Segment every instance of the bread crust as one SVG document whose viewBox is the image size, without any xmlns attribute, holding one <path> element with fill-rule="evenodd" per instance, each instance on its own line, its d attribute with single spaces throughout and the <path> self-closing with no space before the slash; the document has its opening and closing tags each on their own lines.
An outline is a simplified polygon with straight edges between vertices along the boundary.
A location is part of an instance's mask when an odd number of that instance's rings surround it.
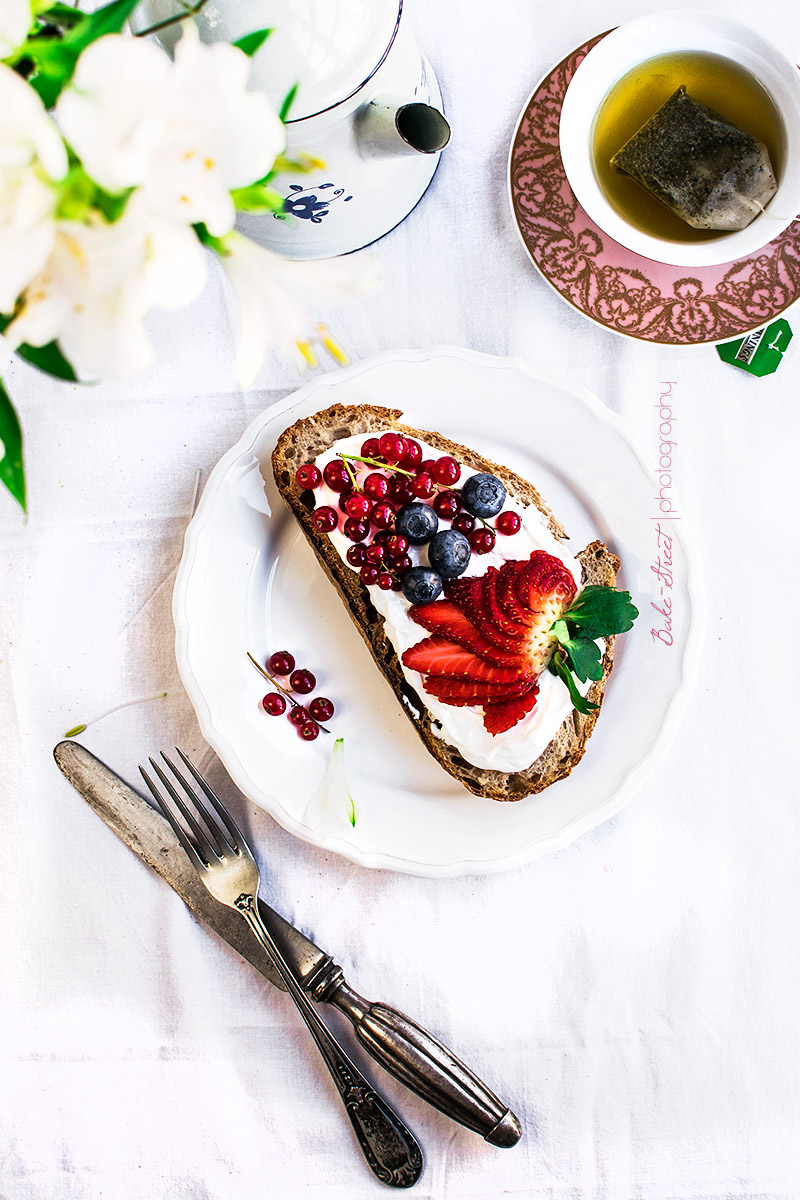
<svg viewBox="0 0 800 1200">
<path fill-rule="evenodd" d="M 402 411 L 369 405 L 350 406 L 337 404 L 292 424 L 279 438 L 271 459 L 276 485 L 298 521 L 305 536 L 354 621 L 378 667 L 392 687 L 405 712 L 426 747 L 440 765 L 473 794 L 499 801 L 515 801 L 539 792 L 569 774 L 582 757 L 601 708 L 583 716 L 573 708 L 544 752 L 524 771 L 508 773 L 475 767 L 437 734 L 437 724 L 419 693 L 408 683 L 392 643 L 385 635 L 383 618 L 372 605 L 367 588 L 361 582 L 357 573 L 343 563 L 329 537 L 313 528 L 306 494 L 294 480 L 298 466 L 312 461 L 342 438 L 391 429 L 425 442 L 475 470 L 492 473 L 502 480 L 509 494 L 524 505 L 536 505 L 558 540 L 565 541 L 567 534 L 533 485 L 501 464 L 497 464 L 434 431 L 416 429 L 401 423 Z M 594 541 L 576 556 L 582 566 L 582 584 L 614 585 L 620 560 L 600 541 Z M 613 637 L 607 638 L 602 660 L 603 678 L 591 684 L 586 697 L 601 707 L 605 685 L 613 664 Z"/>
</svg>

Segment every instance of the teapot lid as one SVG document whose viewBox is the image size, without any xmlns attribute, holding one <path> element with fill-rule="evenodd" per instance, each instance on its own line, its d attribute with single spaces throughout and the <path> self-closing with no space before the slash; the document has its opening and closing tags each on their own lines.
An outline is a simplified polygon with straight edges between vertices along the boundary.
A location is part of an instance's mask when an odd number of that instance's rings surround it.
<svg viewBox="0 0 800 1200">
<path fill-rule="evenodd" d="M 287 119 L 292 122 L 325 110 L 348 98 L 372 76 L 390 48 L 402 12 L 402 0 L 210 0 L 195 18 L 203 40 L 235 40 L 258 29 L 271 28 L 273 32 L 254 57 L 251 78 L 252 86 L 264 88 L 278 109 L 293 86 L 298 85 Z"/>
</svg>

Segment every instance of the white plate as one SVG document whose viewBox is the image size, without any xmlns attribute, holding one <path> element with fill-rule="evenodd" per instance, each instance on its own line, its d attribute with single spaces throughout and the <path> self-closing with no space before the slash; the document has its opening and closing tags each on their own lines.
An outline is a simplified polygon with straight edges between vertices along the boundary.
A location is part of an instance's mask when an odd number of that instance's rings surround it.
<svg viewBox="0 0 800 1200">
<path fill-rule="evenodd" d="M 491 873 L 513 867 L 570 841 L 621 809 L 668 744 L 693 681 L 699 598 L 680 520 L 660 523 L 672 542 L 672 585 L 658 579 L 656 477 L 620 421 L 591 394 L 567 382 L 539 376 L 522 360 L 496 358 L 460 349 L 396 352 L 314 380 L 258 417 L 213 471 L 187 534 L 174 597 L 178 665 L 204 734 L 241 790 L 293 834 L 363 865 L 431 876 Z M 291 422 L 334 403 L 377 403 L 400 409 L 411 426 L 439 431 L 522 474 L 536 485 L 570 534 L 575 550 L 599 536 L 622 558 L 619 584 L 630 590 L 641 614 L 633 631 L 619 638 L 602 713 L 581 763 L 568 778 L 521 802 L 503 803 L 475 798 L 440 768 L 421 743 L 274 487 L 269 460 L 278 436 Z M 336 703 L 330 734 L 303 744 L 287 719 L 265 716 L 258 702 L 268 687 L 245 657 L 249 649 L 261 662 L 277 649 L 287 649 L 317 676 L 317 691 Z M 359 818 L 351 827 L 343 804 L 329 807 L 322 821 L 317 795 L 336 736 L 344 738 L 347 773 Z M 666 622 L 650 605 L 663 605 L 671 600 L 671 646 L 651 635 Z"/>
</svg>

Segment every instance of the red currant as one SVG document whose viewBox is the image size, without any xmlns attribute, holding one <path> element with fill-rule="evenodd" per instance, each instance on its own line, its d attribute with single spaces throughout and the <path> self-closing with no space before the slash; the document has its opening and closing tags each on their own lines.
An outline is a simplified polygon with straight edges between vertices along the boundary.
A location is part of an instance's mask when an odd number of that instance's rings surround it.
<svg viewBox="0 0 800 1200">
<path fill-rule="evenodd" d="M 414 498 L 414 493 L 412 489 L 411 482 L 406 478 L 402 476 L 394 476 L 390 482 L 390 497 L 396 504 L 401 505 L 411 502 Z"/>
<path fill-rule="evenodd" d="M 334 705 L 328 698 L 319 696 L 313 699 L 308 707 L 309 715 L 316 721 L 327 721 L 334 715 Z"/>
<path fill-rule="evenodd" d="M 372 523 L 379 528 L 384 529 L 389 529 L 393 527 L 395 522 L 395 510 L 391 504 L 387 502 L 380 502 L 375 504 L 371 515 Z"/>
<path fill-rule="evenodd" d="M 355 491 L 347 500 L 345 506 L 345 510 L 348 516 L 361 520 L 368 520 L 371 514 L 373 506 L 373 502 L 363 494 Z"/>
<path fill-rule="evenodd" d="M 445 456 L 438 458 L 432 465 L 431 472 L 435 481 L 441 485 L 448 486 L 453 484 L 459 480 L 461 474 L 461 470 L 457 461 L 451 456 Z"/>
<path fill-rule="evenodd" d="M 293 725 L 300 726 L 309 720 L 309 715 L 306 709 L 302 706 L 299 705 L 292 708 L 288 715 L 288 719 Z"/>
<path fill-rule="evenodd" d="M 431 474 L 431 470 L 433 466 L 434 460 L 432 459 L 423 459 L 417 469 L 417 474 L 422 474 L 424 473 Z"/>
<path fill-rule="evenodd" d="M 350 476 L 344 463 L 341 459 L 333 459 L 326 464 L 323 471 L 323 478 L 328 487 L 337 492 L 341 492 L 353 485 Z"/>
<path fill-rule="evenodd" d="M 378 568 L 367 561 L 360 571 L 360 580 L 365 586 L 369 586 L 375 583 L 379 573 Z"/>
<path fill-rule="evenodd" d="M 406 554 L 409 548 L 409 543 L 407 538 L 401 534 L 391 533 L 384 539 L 384 543 L 387 554 L 397 556 Z"/>
<path fill-rule="evenodd" d="M 370 437 L 361 445 L 361 456 L 374 459 L 380 455 L 380 447 L 378 438 Z"/>
<path fill-rule="evenodd" d="M 305 669 L 299 669 L 292 672 L 290 679 L 291 688 L 298 694 L 307 694 L 313 691 L 316 684 L 316 679 L 312 672 Z"/>
<path fill-rule="evenodd" d="M 347 501 L 356 494 L 352 488 L 348 488 L 339 495 L 338 506 L 340 510 L 347 515 Z"/>
<path fill-rule="evenodd" d="M 452 525 L 454 529 L 466 535 L 472 532 L 475 526 L 475 518 L 470 514 L 462 512 L 457 515 L 453 520 Z"/>
<path fill-rule="evenodd" d="M 373 534 L 372 542 L 378 544 L 384 544 L 388 538 L 392 536 L 394 530 L 390 528 L 380 528 Z"/>
<path fill-rule="evenodd" d="M 288 675 L 295 669 L 295 658 L 287 651 L 280 651 L 272 654 L 268 661 L 268 667 L 271 673 L 275 675 L 282 676 Z"/>
<path fill-rule="evenodd" d="M 438 492 L 438 494 L 433 501 L 433 509 L 440 518 L 452 520 L 458 512 L 460 507 L 460 499 L 457 493 L 449 490 Z"/>
<path fill-rule="evenodd" d="M 429 499 L 436 493 L 436 485 L 432 476 L 428 472 L 424 472 L 415 476 L 410 482 L 410 490 L 415 498 L 423 500 Z"/>
<path fill-rule="evenodd" d="M 516 512 L 512 510 L 506 510 L 498 515 L 496 522 L 496 528 L 501 534 L 508 535 L 513 535 L 519 532 L 522 523 L 520 515 Z"/>
<path fill-rule="evenodd" d="M 268 715 L 275 716 L 283 715 L 287 707 L 285 698 L 277 692 L 272 692 L 265 695 L 262 700 L 262 705 L 263 709 Z"/>
<path fill-rule="evenodd" d="M 321 506 L 315 510 L 311 517 L 311 522 L 316 530 L 323 533 L 329 533 L 337 529 L 338 525 L 338 515 L 335 509 L 328 506 Z"/>
<path fill-rule="evenodd" d="M 423 455 L 420 444 L 412 439 L 406 438 L 406 451 L 405 455 L 398 465 L 401 469 L 411 471 L 416 471 L 421 463 Z"/>
<path fill-rule="evenodd" d="M 365 550 L 365 560 L 370 563 L 375 564 L 381 563 L 385 556 L 385 550 L 384 545 L 373 541 Z"/>
<path fill-rule="evenodd" d="M 354 567 L 359 567 L 363 565 L 365 561 L 365 546 L 358 544 L 354 544 L 348 548 L 346 555 L 347 562 Z"/>
<path fill-rule="evenodd" d="M 473 551 L 477 554 L 485 554 L 491 552 L 495 546 L 496 536 L 493 530 L 484 528 L 480 528 L 472 532 L 469 536 L 470 545 Z"/>
<path fill-rule="evenodd" d="M 394 573 L 401 578 L 412 567 L 412 560 L 408 554 L 404 554 L 392 558 L 389 564 Z"/>
<path fill-rule="evenodd" d="M 392 575 L 387 572 L 383 572 L 378 575 L 376 582 L 380 589 L 385 591 L 392 590 L 395 581 L 394 580 Z"/>
<path fill-rule="evenodd" d="M 298 734 L 301 739 L 305 741 L 312 741 L 316 739 L 320 732 L 318 724 L 314 720 L 310 720 L 298 726 Z"/>
<path fill-rule="evenodd" d="M 306 464 L 299 467 L 295 477 L 299 486 L 304 489 L 313 489 L 319 486 L 322 481 L 322 474 L 315 464 Z"/>
<path fill-rule="evenodd" d="M 348 517 L 344 524 L 344 532 L 346 537 L 353 542 L 361 542 L 367 537 L 369 530 L 369 525 L 366 521 L 357 519 L 353 517 Z"/>
<path fill-rule="evenodd" d="M 388 432 L 380 436 L 379 443 L 379 448 L 381 456 L 385 457 L 388 463 L 397 463 L 405 456 L 407 448 L 406 440 L 399 434 L 395 432 Z"/>
<path fill-rule="evenodd" d="M 363 485 L 364 494 L 374 501 L 384 500 L 389 495 L 389 481 L 386 476 L 377 472 L 374 472 L 367 476 Z"/>
</svg>

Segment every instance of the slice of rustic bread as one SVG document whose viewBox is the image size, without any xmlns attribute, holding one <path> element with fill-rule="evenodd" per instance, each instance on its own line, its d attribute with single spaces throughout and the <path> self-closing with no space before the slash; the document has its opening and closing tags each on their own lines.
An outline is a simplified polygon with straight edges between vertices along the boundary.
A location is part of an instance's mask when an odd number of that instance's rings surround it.
<svg viewBox="0 0 800 1200">
<path fill-rule="evenodd" d="M 539 791 L 569 774 L 582 756 L 600 709 L 585 716 L 573 709 L 541 756 L 525 771 L 510 773 L 482 769 L 467 762 L 460 752 L 437 736 L 438 726 L 418 692 L 409 685 L 391 642 L 385 636 L 383 619 L 371 603 L 368 591 L 355 572 L 342 561 L 327 535 L 316 531 L 310 521 L 309 493 L 303 491 L 294 479 L 298 466 L 312 461 L 341 438 L 391 429 L 423 441 L 476 470 L 492 473 L 503 481 L 509 494 L 524 505 L 536 505 L 556 537 L 564 541 L 566 533 L 534 487 L 520 476 L 435 432 L 415 429 L 401 423 L 402 412 L 370 405 L 349 406 L 338 404 L 294 423 L 279 438 L 271 459 L 276 485 L 298 520 L 305 535 L 347 608 L 379 667 L 428 750 L 446 770 L 474 794 L 498 800 L 517 800 Z M 582 565 L 582 584 L 614 585 L 620 560 L 597 540 L 576 556 Z M 591 684 L 587 696 L 600 706 L 606 681 L 612 666 L 613 638 L 606 639 L 602 679 Z"/>
</svg>

